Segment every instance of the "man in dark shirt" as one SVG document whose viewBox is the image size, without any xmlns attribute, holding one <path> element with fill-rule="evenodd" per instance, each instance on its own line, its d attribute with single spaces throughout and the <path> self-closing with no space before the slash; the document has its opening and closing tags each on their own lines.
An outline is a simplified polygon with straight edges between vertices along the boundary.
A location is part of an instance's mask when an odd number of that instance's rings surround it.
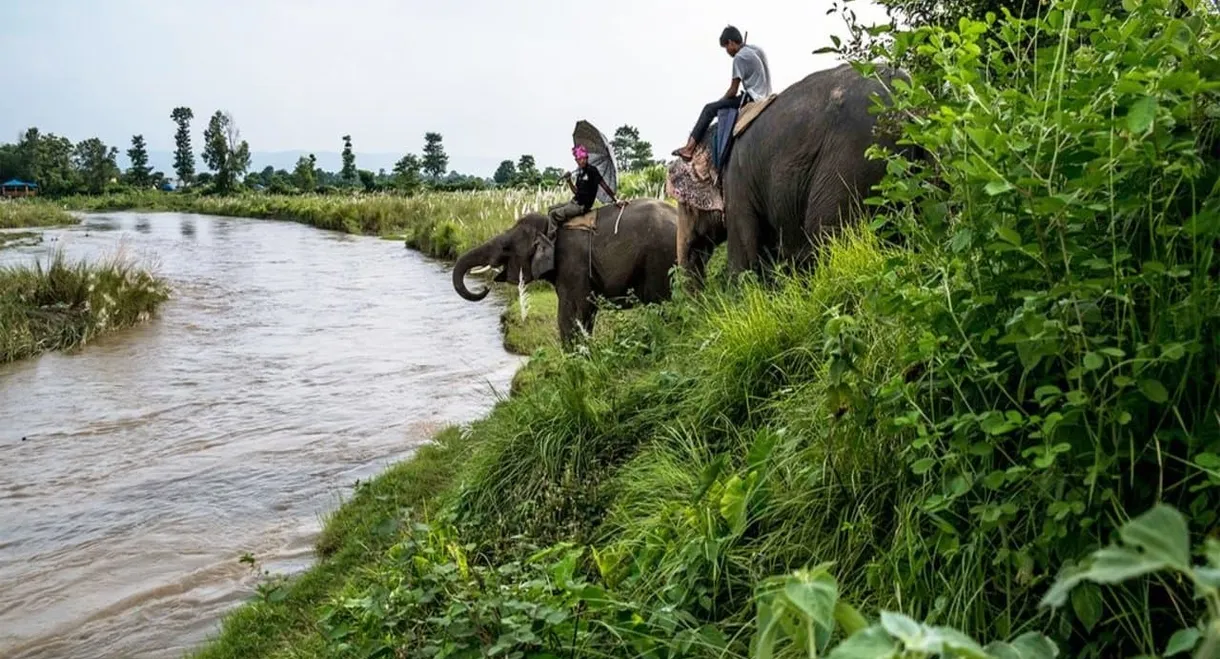
<svg viewBox="0 0 1220 659">
<path fill-rule="evenodd" d="M 628 205 L 626 201 L 617 199 L 617 195 L 609 187 L 597 169 L 589 163 L 586 149 L 582 145 L 572 149 L 578 166 L 578 174 L 575 182 L 572 181 L 570 173 L 565 173 L 565 181 L 573 194 L 573 199 L 565 203 L 552 207 L 548 214 L 551 221 L 547 237 L 553 239 L 558 225 L 587 213 L 592 207 L 596 199 L 597 191 L 599 187 L 605 191 L 620 208 Z"/>
</svg>

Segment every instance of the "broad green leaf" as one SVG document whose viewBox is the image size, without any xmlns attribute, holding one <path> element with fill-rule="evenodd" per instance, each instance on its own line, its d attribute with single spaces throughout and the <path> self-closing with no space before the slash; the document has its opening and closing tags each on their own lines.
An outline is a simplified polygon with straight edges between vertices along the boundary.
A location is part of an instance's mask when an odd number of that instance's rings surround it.
<svg viewBox="0 0 1220 659">
<path fill-rule="evenodd" d="M 1091 562 L 1078 566 L 1064 568 L 1060 573 L 1041 601 L 1042 606 L 1059 607 L 1066 603 L 1069 594 L 1081 581 L 1092 581 L 1098 583 L 1117 583 L 1133 577 L 1156 571 L 1165 567 L 1165 563 L 1142 555 L 1127 548 L 1110 546 L 1096 551 L 1091 557 Z"/>
<path fill-rule="evenodd" d="M 1102 598 L 1100 590 L 1095 584 L 1085 583 L 1074 589 L 1071 594 L 1071 604 L 1077 617 L 1085 627 L 1087 631 L 1091 631 L 1100 619 L 1102 614 Z"/>
<path fill-rule="evenodd" d="M 1015 187 L 1006 180 L 999 180 L 987 183 L 984 189 L 987 194 L 991 196 L 995 196 L 1011 190 Z"/>
<path fill-rule="evenodd" d="M 1168 399 L 1169 394 L 1165 387 L 1159 381 L 1150 379 L 1145 379 L 1140 381 L 1139 386 L 1141 392 L 1151 401 L 1158 404 L 1165 403 Z"/>
<path fill-rule="evenodd" d="M 1149 557 L 1143 556 L 1126 548 L 1111 547 L 1101 549 L 1094 553 L 1094 560 L 1088 571 L 1088 579 L 1100 583 L 1118 583 L 1134 577 L 1160 570 L 1167 565 L 1163 562 Z"/>
<path fill-rule="evenodd" d="M 1144 549 L 1146 558 L 1165 563 L 1184 571 L 1190 570 L 1190 555 L 1189 532 L 1185 518 L 1181 513 L 1172 507 L 1164 504 L 1159 504 L 1122 526 L 1119 531 L 1121 538 L 1127 543 Z"/>
<path fill-rule="evenodd" d="M 1220 470 L 1220 455 L 1208 452 L 1197 454 L 1194 458 L 1195 463 L 1203 468 L 1213 470 Z"/>
<path fill-rule="evenodd" d="M 803 579 L 795 578 L 788 581 L 784 589 L 784 596 L 803 614 L 818 625 L 824 627 L 832 627 L 835 603 L 837 599 L 837 589 L 834 577 L 824 572 Z"/>
<path fill-rule="evenodd" d="M 828 659 L 891 659 L 899 656 L 899 648 L 882 627 L 875 625 L 851 635 L 828 653 Z"/>
<path fill-rule="evenodd" d="M 750 469 L 756 469 L 768 459 L 782 435 L 769 429 L 765 429 L 758 432 L 747 456 L 747 463 Z"/>
<path fill-rule="evenodd" d="M 1214 589 L 1220 589 L 1220 567 L 1212 567 L 1200 566 L 1193 569 L 1194 577 L 1203 588 Z"/>
<path fill-rule="evenodd" d="M 1136 101 L 1130 108 L 1127 115 L 1127 126 L 1130 131 L 1136 134 L 1143 134 L 1151 127 L 1155 118 L 1157 107 L 1157 99 L 1151 96 L 1146 96 Z"/>
<path fill-rule="evenodd" d="M 949 627 L 933 627 L 934 631 L 939 635 L 939 639 L 943 646 L 945 652 L 952 651 L 955 656 L 960 656 L 972 659 L 989 659 L 984 648 L 975 641 L 960 631 Z"/>
<path fill-rule="evenodd" d="M 1001 226 L 997 226 L 996 229 L 997 234 L 1004 240 L 1014 245 L 1018 246 L 1022 245 L 1020 236 L 1017 232 L 1009 228 Z"/>
<path fill-rule="evenodd" d="M 905 645 L 920 645 L 924 635 L 922 626 L 911 618 L 903 614 L 883 610 L 880 617 L 882 626 L 889 634 L 898 639 Z"/>
<path fill-rule="evenodd" d="M 1030 631 L 1019 636 L 1010 644 L 1022 659 L 1053 659 L 1059 656 L 1059 648 L 1046 636 L 1038 632 Z"/>
<path fill-rule="evenodd" d="M 913 463 L 911 470 L 917 475 L 922 475 L 929 471 L 935 464 L 935 460 L 932 458 L 923 458 Z"/>
<path fill-rule="evenodd" d="M 741 478 L 734 473 L 725 485 L 719 504 L 719 510 L 722 516 L 732 527 L 736 528 L 739 520 L 743 518 L 745 513 L 746 495 Z"/>
<path fill-rule="evenodd" d="M 1169 641 L 1165 651 L 1165 656 L 1168 657 L 1192 650 L 1198 642 L 1201 636 L 1200 631 L 1196 628 L 1187 628 L 1179 630 L 1173 634 Z"/>
<path fill-rule="evenodd" d="M 1105 362 L 1102 356 L 1096 352 L 1090 352 L 1085 355 L 1083 362 L 1086 369 L 1091 370 L 1096 370 L 1102 368 Z"/>
<path fill-rule="evenodd" d="M 835 603 L 834 614 L 834 619 L 842 629 L 845 635 L 849 636 L 865 629 L 869 626 L 867 621 L 859 611 L 845 601 L 839 600 Z"/>
</svg>

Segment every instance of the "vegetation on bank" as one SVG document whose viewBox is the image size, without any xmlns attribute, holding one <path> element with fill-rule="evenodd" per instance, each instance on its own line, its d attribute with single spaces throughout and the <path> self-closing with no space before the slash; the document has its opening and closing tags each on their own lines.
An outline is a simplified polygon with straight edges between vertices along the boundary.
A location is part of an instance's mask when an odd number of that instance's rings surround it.
<svg viewBox="0 0 1220 659">
<path fill-rule="evenodd" d="M 449 431 L 439 446 L 453 461 L 414 461 L 367 484 L 327 525 L 331 542 L 357 510 L 364 521 L 340 546 L 367 554 L 337 571 L 326 557 L 304 577 L 240 609 L 200 656 L 676 656 L 996 657 L 1217 655 L 1220 631 L 1220 478 L 1220 287 L 1215 245 L 1220 244 L 1220 171 L 1215 126 L 1220 114 L 1220 52 L 1215 15 L 1169 0 L 1124 3 L 1054 2 L 1030 20 L 991 17 L 882 33 L 882 55 L 911 55 L 913 84 L 895 90 L 899 131 L 931 155 L 924 163 L 891 158 L 875 222 L 828 245 L 816 272 L 766 283 L 717 281 L 698 298 L 603 316 L 606 330 L 575 352 L 538 351 L 508 398 L 468 428 Z M 421 477 L 446 486 L 421 494 Z"/>
<path fill-rule="evenodd" d="M 154 275 L 117 256 L 97 263 L 69 263 L 61 252 L 55 252 L 46 266 L 41 260 L 30 266 L 9 266 L 0 268 L 0 364 L 55 350 L 74 349 L 103 334 L 145 321 L 170 294 L 167 285 Z"/>
<path fill-rule="evenodd" d="M 78 223 L 78 219 L 69 213 L 61 206 L 55 204 L 33 199 L 20 199 L 16 200 L 0 200 L 0 229 L 55 226 Z"/>
</svg>

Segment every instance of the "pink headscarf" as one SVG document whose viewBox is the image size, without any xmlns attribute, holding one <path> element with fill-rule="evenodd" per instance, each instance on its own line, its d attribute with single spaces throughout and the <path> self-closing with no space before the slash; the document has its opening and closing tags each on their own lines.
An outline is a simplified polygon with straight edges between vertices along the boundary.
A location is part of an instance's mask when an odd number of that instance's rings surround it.
<svg viewBox="0 0 1220 659">
<path fill-rule="evenodd" d="M 585 158 L 588 154 L 586 148 L 582 145 L 576 145 L 572 151 L 573 155 L 577 158 Z"/>
</svg>

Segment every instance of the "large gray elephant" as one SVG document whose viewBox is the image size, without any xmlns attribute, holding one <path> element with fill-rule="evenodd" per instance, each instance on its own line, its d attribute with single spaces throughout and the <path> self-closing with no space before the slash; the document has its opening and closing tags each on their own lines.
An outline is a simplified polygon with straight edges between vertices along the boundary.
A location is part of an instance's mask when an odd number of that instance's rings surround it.
<svg viewBox="0 0 1220 659">
<path fill-rule="evenodd" d="M 625 309 L 634 302 L 650 303 L 668 300 L 671 294 L 669 271 L 676 262 L 677 212 L 669 203 L 651 199 L 635 199 L 622 210 L 612 204 L 596 209 L 596 230 L 573 228 L 585 224 L 580 217 L 569 222 L 556 232 L 553 247 L 545 239 L 547 217 L 538 213 L 525 214 L 509 229 L 459 256 L 453 270 L 453 285 L 458 294 L 469 301 L 480 301 L 488 294 L 487 288 L 472 293 L 465 285 L 465 275 L 478 266 L 501 270 L 492 281 L 516 284 L 522 279 L 527 284 L 537 279 L 551 282 L 558 296 L 558 329 L 563 346 L 570 346 L 579 333 L 578 323 L 587 332 L 592 333 L 597 309 L 594 296 L 601 296 Z M 554 262 L 547 272 L 538 272 L 546 262 Z"/>
<path fill-rule="evenodd" d="M 885 101 L 894 76 L 909 81 L 907 74 L 878 66 L 879 80 L 859 74 L 849 63 L 813 73 L 776 95 L 733 142 L 718 185 L 690 198 L 679 193 L 679 262 L 696 284 L 702 284 L 706 264 L 717 245 L 728 241 L 727 269 L 730 276 L 750 269 L 762 275 L 764 266 L 782 261 L 801 266 L 816 256 L 818 245 L 866 212 L 863 201 L 885 174 L 886 162 L 865 156 L 869 144 L 878 143 L 898 152 L 905 152 L 890 135 L 873 135 L 877 117 L 870 111 L 874 92 Z M 684 178 L 685 185 L 695 178 L 691 164 L 678 161 L 670 166 L 671 187 L 675 176 Z M 714 126 L 704 141 L 705 146 L 711 142 Z"/>
</svg>

